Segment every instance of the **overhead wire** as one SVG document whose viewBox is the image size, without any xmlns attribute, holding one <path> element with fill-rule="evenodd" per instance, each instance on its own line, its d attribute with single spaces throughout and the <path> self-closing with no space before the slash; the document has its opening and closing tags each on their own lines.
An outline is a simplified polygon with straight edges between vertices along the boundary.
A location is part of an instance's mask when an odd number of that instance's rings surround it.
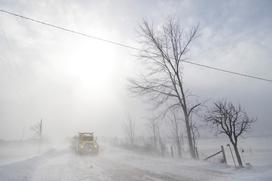
<svg viewBox="0 0 272 181">
<path fill-rule="evenodd" d="M 43 21 L 32 18 L 15 13 L 1 9 L 0 8 L 0 12 L 17 17 L 36 23 L 51 27 L 57 29 L 61 30 L 75 34 L 82 36 L 100 41 L 101 41 L 112 44 L 122 47 L 134 50 L 141 51 L 142 51 L 142 49 L 134 47 L 133 46 L 118 42 L 102 38 L 84 33 L 74 30 L 64 27 L 56 25 Z M 258 76 L 238 72 L 225 69 L 208 65 L 198 63 L 186 60 L 182 60 L 182 62 L 193 65 L 208 69 L 209 69 L 222 72 L 231 74 L 244 77 L 255 79 L 272 83 L 272 79 L 270 79 Z"/>
</svg>

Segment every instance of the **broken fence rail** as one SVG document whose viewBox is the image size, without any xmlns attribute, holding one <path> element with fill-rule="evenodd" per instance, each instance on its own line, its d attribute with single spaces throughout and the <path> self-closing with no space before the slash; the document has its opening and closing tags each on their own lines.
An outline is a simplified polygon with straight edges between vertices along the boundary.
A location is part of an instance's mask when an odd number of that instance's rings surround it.
<svg viewBox="0 0 272 181">
<path fill-rule="evenodd" d="M 227 162 L 225 154 L 224 148 L 221 144 L 221 150 L 205 158 L 204 160 L 207 160 L 221 153 L 222 153 L 223 159 L 223 161 L 226 165 Z"/>
</svg>

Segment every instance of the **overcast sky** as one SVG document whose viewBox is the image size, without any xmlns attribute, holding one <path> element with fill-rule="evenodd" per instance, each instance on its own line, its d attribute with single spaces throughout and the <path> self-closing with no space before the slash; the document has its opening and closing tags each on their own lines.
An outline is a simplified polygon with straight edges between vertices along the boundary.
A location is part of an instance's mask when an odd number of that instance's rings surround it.
<svg viewBox="0 0 272 181">
<path fill-rule="evenodd" d="M 56 136 L 70 136 L 79 131 L 94 130 L 100 135 L 122 135 L 122 123 L 128 114 L 136 120 L 139 130 L 144 124 L 144 118 L 152 114 L 145 110 L 146 105 L 132 98 L 126 89 L 128 78 L 139 72 L 140 66 L 136 57 L 137 52 L 102 42 L 92 40 L 14 17 L 1 13 L 0 20 L 0 139 L 16 139 L 27 138 L 31 136 L 30 127 L 42 118 L 45 125 L 45 134 L 49 137 Z M 188 0 L 178 1 L 150 1 L 144 0 L 132 1 L 118 0 L 114 1 L 106 0 L 53 0 L 49 1 L 39 0 L 0 0 L 0 8 L 95 36 L 139 47 L 137 31 L 138 25 L 145 19 L 159 26 L 170 17 L 177 17 L 182 27 L 186 28 L 199 24 L 201 36 L 191 45 L 191 61 L 272 79 L 272 1 L 268 0 L 214 1 L 207 0 L 192 1 Z M 211 102 L 220 99 L 226 99 L 242 105 L 251 116 L 259 118 L 252 133 L 258 135 L 271 134 L 272 124 L 272 83 L 227 74 L 205 69 L 191 65 L 184 65 L 184 80 L 187 88 L 200 100 L 207 100 Z"/>
</svg>

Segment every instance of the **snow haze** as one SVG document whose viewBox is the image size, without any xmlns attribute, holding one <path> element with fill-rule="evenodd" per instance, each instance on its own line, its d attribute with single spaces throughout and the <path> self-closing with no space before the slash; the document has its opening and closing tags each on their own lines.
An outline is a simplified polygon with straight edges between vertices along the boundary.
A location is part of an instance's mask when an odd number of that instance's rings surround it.
<svg viewBox="0 0 272 181">
<path fill-rule="evenodd" d="M 121 0 L 0 0 L 0 181 L 139 181 L 143 180 L 156 181 L 202 180 L 221 181 L 239 180 L 250 181 L 265 181 L 272 180 L 272 53 L 272 0 L 228 0 L 139 0 L 135 1 Z M 223 134 L 215 136 L 215 132 Z"/>
<path fill-rule="evenodd" d="M 1 13 L 0 18 L 0 46 L 1 50 L 0 63 L 0 139 L 26 139 L 32 136 L 29 127 L 41 119 L 44 121 L 44 134 L 48 137 L 68 137 L 79 131 L 95 130 L 100 136 L 123 136 L 122 125 L 128 114 L 137 122 L 137 126 L 141 129 L 150 113 L 146 109 L 145 104 L 131 97 L 127 90 L 127 79 L 140 71 L 135 51 L 98 41 L 85 38 Z M 219 67 L 234 71 L 246 73 L 271 79 L 271 44 L 272 40 L 271 1 L 186 1 L 63 1 L 32 1 L 14 0 L 10 1 L 0 0 L 0 8 L 14 12 L 105 39 L 124 43 L 132 46 L 139 47 L 137 29 L 143 18 L 159 24 L 174 15 L 184 27 L 200 24 L 200 36 L 195 42 L 191 49 L 191 61 Z M 204 69 L 190 65 L 184 65 L 185 75 L 184 80 L 189 90 L 201 100 L 228 99 L 243 105 L 250 115 L 259 118 L 251 134 L 260 135 L 269 135 L 272 125 L 271 118 L 272 88 L 271 83 L 259 81 Z"/>
</svg>

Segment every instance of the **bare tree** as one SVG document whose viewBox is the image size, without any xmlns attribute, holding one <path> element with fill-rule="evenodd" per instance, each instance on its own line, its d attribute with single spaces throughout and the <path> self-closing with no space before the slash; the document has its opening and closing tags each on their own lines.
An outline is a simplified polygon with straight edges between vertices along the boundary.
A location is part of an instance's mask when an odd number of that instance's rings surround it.
<svg viewBox="0 0 272 181">
<path fill-rule="evenodd" d="M 199 139 L 200 135 L 198 128 L 199 129 L 195 122 L 193 122 L 192 115 L 191 116 L 190 125 L 192 134 L 192 138 L 194 150 L 197 158 L 198 160 L 199 156 L 197 146 L 197 141 L 196 141 L 198 137 Z"/>
<path fill-rule="evenodd" d="M 43 125 L 42 119 L 41 121 L 30 127 L 30 128 L 33 132 L 35 137 L 37 137 L 40 141 L 42 139 Z"/>
<path fill-rule="evenodd" d="M 200 104 L 189 105 L 190 101 L 188 99 L 189 96 L 187 91 L 185 91 L 183 80 L 182 62 L 187 60 L 187 55 L 189 51 L 189 46 L 196 37 L 198 30 L 198 26 L 192 27 L 190 31 L 186 31 L 181 28 L 176 21 L 171 19 L 159 30 L 155 30 L 152 25 L 144 21 L 140 27 L 140 31 L 143 38 L 141 42 L 144 50 L 140 52 L 140 57 L 144 62 L 146 67 L 145 74 L 136 79 L 130 80 L 131 84 L 130 90 L 138 95 L 147 96 L 149 101 L 154 102 L 154 109 L 161 107 L 164 103 L 168 102 L 169 107 L 166 108 L 165 114 L 173 108 L 178 108 L 183 113 L 185 122 L 190 153 L 193 158 L 196 158 L 192 138 L 191 130 L 189 120 L 190 113 Z"/>
<path fill-rule="evenodd" d="M 164 156 L 166 151 L 166 147 L 165 142 L 164 142 L 162 137 L 161 134 L 160 128 L 158 125 L 157 130 L 158 134 L 158 138 L 160 150 L 162 156 Z"/>
<path fill-rule="evenodd" d="M 147 125 L 148 129 L 150 129 L 152 136 L 151 134 L 152 139 L 152 143 L 154 148 L 157 148 L 158 136 L 158 128 L 159 126 L 158 119 L 150 118 L 152 119 L 148 119 L 148 121 Z"/>
<path fill-rule="evenodd" d="M 135 123 L 129 116 L 128 118 L 124 124 L 124 128 L 126 136 L 130 144 L 130 145 L 134 145 L 135 141 Z"/>
<path fill-rule="evenodd" d="M 181 130 L 180 127 L 181 127 L 175 112 L 171 112 L 173 113 L 170 115 L 169 114 L 170 125 L 172 129 L 171 130 L 172 135 L 175 143 L 177 147 L 179 157 L 183 156 L 182 155 L 182 136 L 180 130 Z"/>
<path fill-rule="evenodd" d="M 255 122 L 256 119 L 249 118 L 246 112 L 242 109 L 240 105 L 236 107 L 233 103 L 224 101 L 219 101 L 215 103 L 214 102 L 214 107 L 209 111 L 205 119 L 208 123 L 210 123 L 212 127 L 216 129 L 216 134 L 224 134 L 228 137 L 230 141 L 233 146 L 239 166 L 242 167 L 243 165 L 240 154 L 238 148 L 238 138 L 248 132 L 251 127 L 253 122 Z"/>
<path fill-rule="evenodd" d="M 30 128 L 33 132 L 34 134 L 34 138 L 35 136 L 38 140 L 38 152 L 40 152 L 42 142 L 43 128 L 43 122 L 41 119 L 40 122 L 37 123 L 30 127 Z"/>
</svg>

